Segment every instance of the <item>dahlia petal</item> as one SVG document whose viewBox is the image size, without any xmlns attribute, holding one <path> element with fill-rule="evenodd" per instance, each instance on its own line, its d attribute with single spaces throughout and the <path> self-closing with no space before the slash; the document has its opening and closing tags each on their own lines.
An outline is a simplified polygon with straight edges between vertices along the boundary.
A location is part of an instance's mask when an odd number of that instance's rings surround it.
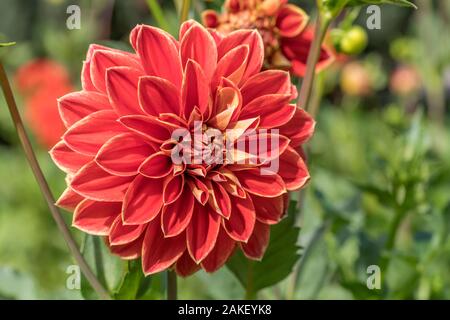
<svg viewBox="0 0 450 320">
<path fill-rule="evenodd" d="M 246 198 L 234 198 L 232 202 L 232 210 L 230 218 L 228 220 L 224 220 L 223 224 L 226 231 L 231 238 L 237 241 L 243 242 L 247 242 L 253 231 L 255 223 L 256 218 L 255 213 L 255 209 L 251 198 L 248 194 Z"/>
<path fill-rule="evenodd" d="M 261 222 L 265 224 L 273 225 L 279 222 L 285 213 L 285 206 L 284 201 L 285 203 L 284 195 L 277 197 L 272 198 L 260 197 L 255 195 L 251 195 L 252 200 L 255 208 L 256 214 L 256 219 Z"/>
<path fill-rule="evenodd" d="M 81 77 L 81 81 L 82 89 L 85 91 L 94 92 L 97 90 L 96 89 L 92 82 L 90 74 L 90 62 L 86 61 L 84 61 L 82 66 Z"/>
<path fill-rule="evenodd" d="M 129 177 L 121 177 L 112 175 L 105 171 L 93 161 L 92 161 L 79 170 L 75 175 L 70 183 L 70 187 L 76 192 L 89 199 L 100 201 L 122 201 L 126 190 L 130 184 L 131 178 Z"/>
<path fill-rule="evenodd" d="M 137 40 L 139 36 L 139 34 L 142 29 L 143 25 L 141 24 L 139 24 L 135 26 L 130 33 L 129 40 L 129 41 L 135 52 L 137 52 Z"/>
<path fill-rule="evenodd" d="M 244 106 L 256 99 L 262 96 L 278 94 L 291 94 L 291 82 L 290 78 L 289 73 L 284 71 L 278 70 L 267 70 L 253 76 L 246 81 L 241 89 L 241 92 Z"/>
<path fill-rule="evenodd" d="M 98 111 L 84 118 L 71 127 L 64 135 L 63 140 L 67 145 L 69 147 L 75 151 L 90 156 L 95 156 L 104 143 L 114 136 L 125 132 L 126 128 L 117 121 L 116 122 L 117 116 L 112 110 L 101 110 L 103 111 Z"/>
<path fill-rule="evenodd" d="M 187 116 L 191 114 L 195 107 L 198 107 L 202 115 L 208 115 L 210 111 L 210 97 L 209 90 L 208 81 L 206 77 L 199 64 L 192 60 L 188 60 L 186 65 L 186 69 L 184 75 L 182 87 L 182 98 L 181 96 L 183 114 Z"/>
<path fill-rule="evenodd" d="M 132 242 L 122 245 L 110 245 L 108 239 L 109 238 L 106 238 L 106 242 L 112 253 L 118 256 L 123 259 L 128 260 L 132 260 L 136 259 L 140 257 L 142 252 L 142 246 L 145 233 L 146 232 L 142 232 L 141 236 L 137 239 Z"/>
<path fill-rule="evenodd" d="M 191 190 L 191 191 L 196 199 L 201 205 L 205 205 L 209 198 L 209 192 L 207 186 L 200 180 L 192 176 L 191 177 L 191 178 L 187 180 L 187 183 Z"/>
<path fill-rule="evenodd" d="M 254 118 L 259 116 L 260 119 L 259 128 L 271 128 L 278 127 L 288 122 L 293 116 L 296 109 L 295 105 L 288 105 L 291 98 L 291 94 L 272 94 L 258 97 L 242 108 L 239 118 L 241 120 Z"/>
<path fill-rule="evenodd" d="M 211 273 L 216 271 L 222 267 L 226 263 L 228 259 L 234 251 L 236 246 L 236 242 L 231 238 L 223 228 L 220 228 L 219 234 L 217 238 L 216 244 L 214 248 L 202 262 L 201 264 L 204 270 Z"/>
<path fill-rule="evenodd" d="M 153 147 L 146 141 L 135 134 L 131 133 L 126 133 L 115 136 L 106 142 L 99 151 L 95 159 L 98 165 L 111 174 L 122 176 L 132 176 L 137 174 L 140 166 L 148 156 L 154 152 Z"/>
<path fill-rule="evenodd" d="M 290 140 L 284 136 L 273 133 L 269 133 L 264 130 L 257 130 L 259 131 L 240 137 L 237 141 L 234 149 L 233 150 L 233 163 L 242 164 L 251 164 L 255 165 L 266 164 L 279 157 L 284 153 L 290 142 Z M 249 148 L 246 146 L 254 146 Z"/>
<path fill-rule="evenodd" d="M 84 155 L 76 152 L 69 148 L 64 141 L 60 141 L 50 150 L 50 154 L 52 159 L 59 168 L 63 171 L 67 173 L 75 173 L 82 167 L 93 159 L 93 157 Z"/>
<path fill-rule="evenodd" d="M 218 55 L 217 52 L 217 48 L 214 39 L 206 29 L 199 24 L 194 24 L 184 35 L 180 43 L 180 53 L 183 68 L 190 60 L 196 61 L 203 71 L 208 81 L 211 79 L 216 68 Z"/>
<path fill-rule="evenodd" d="M 211 251 L 215 246 L 220 227 L 221 218 L 218 214 L 211 210 L 206 206 L 196 204 L 191 221 L 187 228 L 187 247 L 192 258 L 196 263 L 200 263 Z"/>
<path fill-rule="evenodd" d="M 212 88 L 215 88 L 220 82 L 223 77 L 228 79 L 237 85 L 239 85 L 243 79 L 244 74 L 248 63 L 249 55 L 249 45 L 241 45 L 234 48 L 228 52 L 219 60 L 212 82 Z"/>
<path fill-rule="evenodd" d="M 68 186 L 56 202 L 55 204 L 59 207 L 69 211 L 73 211 L 77 206 L 80 202 L 84 200 L 84 197 L 83 197 L 75 192 L 69 187 Z"/>
<path fill-rule="evenodd" d="M 161 179 L 150 179 L 139 175 L 131 182 L 127 191 L 123 199 L 123 206 L 122 211 L 124 224 L 131 225 L 148 223 L 154 219 L 159 213 L 162 207 L 163 201 L 162 192 L 163 184 Z"/>
<path fill-rule="evenodd" d="M 164 238 L 159 222 L 156 221 L 149 224 L 143 241 L 142 252 L 142 265 L 145 275 L 153 274 L 164 270 L 168 268 L 178 260 L 184 252 L 186 248 L 186 239 L 184 233 L 177 236 L 176 237 Z"/>
<path fill-rule="evenodd" d="M 171 204 L 164 207 L 162 211 L 162 229 L 165 237 L 171 237 L 176 236 L 185 230 L 191 220 L 193 212 L 194 206 L 194 197 L 189 189 L 185 188 L 181 195 L 179 199 Z"/>
<path fill-rule="evenodd" d="M 261 260 L 268 246 L 270 238 L 270 226 L 266 224 L 256 221 L 253 233 L 252 234 L 247 243 L 242 243 L 241 246 L 244 255 L 250 259 L 257 260 Z"/>
<path fill-rule="evenodd" d="M 166 178 L 164 182 L 163 189 L 163 199 L 165 206 L 174 202 L 180 197 L 183 190 L 184 184 L 184 175 L 178 175 L 174 176 L 171 176 Z"/>
<path fill-rule="evenodd" d="M 220 43 L 218 47 L 219 60 L 226 56 L 231 51 L 235 48 L 239 46 L 244 45 L 248 46 L 249 51 L 248 56 L 246 63 L 245 70 L 242 76 L 242 80 L 244 81 L 255 74 L 260 71 L 263 64 L 264 56 L 264 46 L 263 41 L 259 33 L 255 30 L 237 30 L 227 35 Z"/>
<path fill-rule="evenodd" d="M 201 268 L 200 265 L 195 263 L 190 256 L 187 250 L 183 253 L 183 254 L 177 261 L 175 266 L 175 270 L 178 275 L 182 277 L 186 277 L 191 275 L 198 271 Z"/>
<path fill-rule="evenodd" d="M 227 219 L 231 216 L 231 201 L 229 196 L 226 190 L 218 183 L 209 181 L 205 181 L 209 191 L 209 196 L 208 203 L 214 211 L 222 216 Z"/>
<path fill-rule="evenodd" d="M 106 72 L 108 68 L 121 66 L 128 67 L 140 70 L 141 67 L 137 57 L 126 52 L 121 52 L 118 50 L 96 50 L 93 54 L 92 59 L 90 63 L 90 74 L 93 85 L 95 86 L 97 90 L 103 93 L 106 93 Z"/>
<path fill-rule="evenodd" d="M 61 118 L 67 128 L 71 127 L 74 124 L 85 117 L 97 111 L 111 109 L 108 98 L 106 95 L 95 92 L 80 91 L 76 92 L 70 93 L 58 99 L 58 103 L 59 111 Z"/>
<path fill-rule="evenodd" d="M 139 168 L 139 173 L 147 177 L 152 178 L 161 178 L 167 176 L 173 170 L 173 166 L 170 157 L 166 155 L 162 152 L 157 152 L 146 159 Z"/>
<path fill-rule="evenodd" d="M 122 217 L 121 215 L 118 215 L 111 227 L 109 234 L 109 243 L 112 245 L 123 245 L 134 241 L 140 237 L 145 230 L 147 226 L 146 224 L 136 225 L 127 225 L 123 224 Z"/>
<path fill-rule="evenodd" d="M 268 197 L 276 197 L 286 192 L 286 188 L 284 183 L 280 176 L 276 174 L 270 174 L 262 175 L 260 168 L 247 169 L 249 170 L 235 171 L 234 173 L 239 180 L 243 188 L 248 192 L 259 196 Z"/>
<path fill-rule="evenodd" d="M 171 139 L 171 132 L 177 127 L 169 123 L 163 121 L 153 116 L 145 116 L 137 115 L 135 116 L 125 116 L 120 118 L 119 121 L 121 123 L 129 129 L 138 134 L 149 140 L 160 144 L 167 140 Z"/>
<path fill-rule="evenodd" d="M 172 113 L 176 115 L 180 115 L 180 102 L 179 91 L 171 82 L 159 77 L 147 76 L 140 79 L 138 92 L 139 96 L 139 102 L 142 109 L 149 114 L 157 117 L 164 113 Z"/>
<path fill-rule="evenodd" d="M 276 25 L 279 30 L 282 37 L 293 37 L 297 35 L 303 31 L 307 24 L 309 19 L 306 13 L 300 8 L 294 5 L 288 4 L 282 6 L 278 12 L 276 23 Z"/>
<path fill-rule="evenodd" d="M 307 167 L 304 161 L 300 156 L 292 147 L 288 147 L 280 156 L 280 161 L 278 173 L 285 183 L 286 187 L 289 191 L 293 191 L 303 187 L 310 177 Z"/>
<path fill-rule="evenodd" d="M 142 110 L 139 106 L 137 94 L 138 82 L 143 73 L 141 70 L 135 69 L 128 67 L 112 67 L 107 70 L 106 77 L 106 88 L 112 106 L 116 113 L 121 116 L 133 114 L 143 114 Z"/>
<path fill-rule="evenodd" d="M 182 76 L 182 69 L 177 47 L 176 42 L 171 35 L 164 31 L 154 27 L 146 26 L 142 26 L 137 39 L 137 51 L 141 59 L 144 69 L 148 75 L 160 77 L 169 81 L 178 88 L 181 88 Z"/>
<path fill-rule="evenodd" d="M 235 141 L 243 135 L 245 134 L 249 134 L 255 130 L 259 125 L 260 121 L 260 120 L 259 116 L 255 118 L 247 119 L 238 121 L 230 124 L 227 129 L 227 138 L 230 142 Z"/>
<path fill-rule="evenodd" d="M 245 198 L 246 197 L 246 193 L 245 191 L 240 184 L 238 179 L 234 174 L 233 172 L 227 169 L 221 169 L 221 174 L 227 179 L 227 183 L 222 184 L 228 193 L 235 197 L 241 198 Z"/>
<path fill-rule="evenodd" d="M 297 108 L 294 115 L 290 121 L 284 125 L 280 127 L 280 134 L 281 134 L 287 137 L 291 140 L 291 147 L 296 148 L 307 141 L 313 135 L 315 126 L 315 122 L 313 118 L 305 111 L 303 109 Z"/>
<path fill-rule="evenodd" d="M 94 201 L 86 199 L 81 202 L 76 208 L 73 217 L 73 226 L 83 231 L 93 235 L 105 236 L 109 234 L 109 231 L 115 219 L 120 215 L 121 207 L 121 202 L 104 202 Z"/>
</svg>

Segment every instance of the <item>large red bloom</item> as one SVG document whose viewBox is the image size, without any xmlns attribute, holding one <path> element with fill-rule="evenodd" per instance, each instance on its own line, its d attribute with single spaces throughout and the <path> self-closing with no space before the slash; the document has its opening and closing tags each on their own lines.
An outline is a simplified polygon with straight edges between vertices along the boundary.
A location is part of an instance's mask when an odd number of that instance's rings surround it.
<svg viewBox="0 0 450 320">
<path fill-rule="evenodd" d="M 288 0 L 227 0 L 224 5 L 223 9 L 223 13 L 220 14 L 213 10 L 205 10 L 202 15 L 204 25 L 208 27 L 217 29 L 219 32 L 227 34 L 236 30 L 243 29 L 257 29 L 262 36 L 264 42 L 265 52 L 265 62 L 264 67 L 268 69 L 290 69 L 292 73 L 298 76 L 303 77 L 306 71 L 306 64 L 309 51 L 313 40 L 314 34 L 313 29 L 307 26 L 309 18 L 303 10 L 296 6 L 288 3 Z M 325 45 L 323 44 L 316 69 L 319 71 L 331 64 L 334 60 L 334 53 Z"/>
<path fill-rule="evenodd" d="M 202 268 L 209 272 L 215 271 L 225 263 L 237 246 L 250 258 L 260 260 L 268 243 L 270 226 L 280 221 L 286 209 L 287 191 L 300 188 L 310 179 L 305 163 L 296 150 L 313 134 L 314 121 L 302 110 L 289 103 L 296 95 L 290 82 L 289 74 L 283 71 L 260 71 L 263 61 L 263 44 L 258 32 L 248 30 L 236 31 L 224 37 L 209 32 L 197 23 L 190 21 L 182 25 L 179 41 L 160 29 L 143 25 L 137 26 L 131 33 L 130 39 L 135 54 L 95 45 L 90 46 L 82 73 L 83 91 L 67 94 L 59 100 L 60 112 L 68 131 L 51 152 L 53 159 L 68 175 L 68 188 L 58 201 L 59 206 L 74 211 L 73 225 L 90 234 L 105 236 L 112 252 L 127 260 L 141 257 L 145 274 L 152 274 L 174 266 L 178 274 L 186 276 Z M 180 147 L 180 140 L 173 138 L 176 131 L 189 132 L 200 131 L 203 138 L 209 128 L 224 133 L 226 142 L 254 138 L 256 134 L 276 139 L 279 143 L 255 154 L 241 152 L 236 155 L 245 162 L 211 162 L 189 163 L 187 151 L 180 163 L 174 161 L 173 152 Z M 264 175 L 260 169 L 267 169 L 268 160 L 279 161 L 279 169 Z M 193 153 L 200 151 L 194 147 Z"/>
</svg>

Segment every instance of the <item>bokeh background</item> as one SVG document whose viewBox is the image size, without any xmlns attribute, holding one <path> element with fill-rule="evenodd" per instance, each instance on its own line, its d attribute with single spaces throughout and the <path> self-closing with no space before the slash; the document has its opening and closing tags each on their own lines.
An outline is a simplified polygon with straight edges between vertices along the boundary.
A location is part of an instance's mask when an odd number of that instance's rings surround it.
<svg viewBox="0 0 450 320">
<path fill-rule="evenodd" d="M 418 10 L 381 6 L 381 30 L 368 30 L 368 47 L 358 56 L 339 55 L 333 66 L 318 76 L 313 99 L 318 109 L 316 133 L 308 145 L 312 179 L 302 198 L 302 210 L 298 223 L 301 228 L 299 241 L 302 257 L 291 275 L 282 282 L 259 293 L 260 299 L 450 299 L 450 137 L 449 118 L 450 84 L 450 1 L 417 0 Z M 17 45 L 0 51 L 0 56 L 14 85 L 14 91 L 43 169 L 56 196 L 64 189 L 64 177 L 51 161 L 47 151 L 63 132 L 56 107 L 56 97 L 80 88 L 80 68 L 89 44 L 93 42 L 128 50 L 128 33 L 138 23 L 158 25 L 145 0 L 35 0 L 1 0 L 0 5 L 0 42 L 16 41 Z M 74 263 L 51 217 L 26 162 L 2 96 L 0 102 L 0 298 L 25 299 L 81 299 L 81 291 L 66 289 L 67 268 Z M 245 293 L 230 271 L 224 268 L 212 276 L 201 272 L 190 278 L 180 280 L 179 298 L 212 299 L 241 299 Z M 176 34 L 180 1 L 159 1 L 163 9 L 163 22 L 171 33 Z M 366 285 L 367 269 L 371 264 L 382 267 L 382 290 L 369 290 Z M 81 7 L 81 30 L 67 30 L 67 8 L 71 3 Z M 203 8 L 220 8 L 222 1 L 195 0 L 191 14 L 198 19 Z M 314 16 L 313 0 L 293 1 Z M 363 8 L 355 22 L 364 27 L 368 16 Z M 84 236 L 73 229 L 80 244 Z M 162 298 L 161 293 L 155 292 L 150 298 Z M 66 218 L 69 224 L 71 218 L 68 212 Z"/>
</svg>

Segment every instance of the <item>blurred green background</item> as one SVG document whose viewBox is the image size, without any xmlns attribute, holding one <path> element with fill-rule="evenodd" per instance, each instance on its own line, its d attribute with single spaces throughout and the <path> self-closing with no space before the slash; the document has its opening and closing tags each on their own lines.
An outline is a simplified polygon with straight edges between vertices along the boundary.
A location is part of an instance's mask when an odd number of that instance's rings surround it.
<svg viewBox="0 0 450 320">
<path fill-rule="evenodd" d="M 290 276 L 275 286 L 261 291 L 258 297 L 264 299 L 450 299 L 450 131 L 449 127 L 450 63 L 450 1 L 415 0 L 420 9 L 415 10 L 386 6 L 381 7 L 381 30 L 367 30 L 369 38 L 368 47 L 358 56 L 339 55 L 333 66 L 318 76 L 313 99 L 318 109 L 316 133 L 308 145 L 312 180 L 303 194 L 298 224 L 301 228 L 299 241 L 302 257 Z M 64 189 L 64 176 L 52 163 L 47 152 L 51 141 L 60 135 L 55 100 L 57 96 L 80 88 L 79 73 L 88 45 L 93 42 L 128 50 L 128 33 L 138 23 L 157 25 L 145 0 L 83 0 L 75 1 L 53 0 L 1 0 L 0 5 L 0 42 L 17 41 L 17 46 L 0 50 L 0 55 L 13 82 L 19 105 L 25 117 L 41 164 L 56 196 Z M 67 290 L 68 267 L 74 264 L 42 198 L 24 157 L 2 96 L 0 106 L 0 298 L 25 299 L 80 299 L 80 290 Z M 201 272 L 190 278 L 180 280 L 179 298 L 208 299 L 241 299 L 245 292 L 226 267 L 212 276 Z M 165 23 L 171 33 L 176 34 L 180 1 L 161 1 Z M 67 6 L 77 4 L 81 9 L 81 30 L 70 30 L 66 28 Z M 380 290 L 369 290 L 366 285 L 369 265 L 378 265 L 382 269 Z M 198 1 L 193 1 L 192 16 L 198 19 L 204 8 L 220 8 L 222 1 Z M 314 15 L 313 0 L 292 1 Z M 368 15 L 363 7 L 356 22 L 364 27 Z M 73 229 L 75 235 L 81 243 L 83 235 Z M 43 70 L 42 61 L 52 63 Z M 161 294 L 154 294 L 151 298 L 162 298 Z"/>
</svg>

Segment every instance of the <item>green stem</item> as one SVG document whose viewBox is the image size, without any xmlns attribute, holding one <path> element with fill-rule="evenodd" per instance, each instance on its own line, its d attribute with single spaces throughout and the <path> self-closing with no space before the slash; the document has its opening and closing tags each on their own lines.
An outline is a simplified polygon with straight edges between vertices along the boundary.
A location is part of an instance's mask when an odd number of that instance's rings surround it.
<svg viewBox="0 0 450 320">
<path fill-rule="evenodd" d="M 309 103 L 313 86 L 315 74 L 316 66 L 319 59 L 321 47 L 322 43 L 324 39 L 329 26 L 332 20 L 332 18 L 328 16 L 322 15 L 319 13 L 316 21 L 314 37 L 308 56 L 305 76 L 301 86 L 299 97 L 297 105 L 304 108 L 308 111 L 309 109 Z"/>
<path fill-rule="evenodd" d="M 177 300 L 177 276 L 175 272 L 176 271 L 168 270 L 167 273 L 167 300 Z"/>
<path fill-rule="evenodd" d="M 393 221 L 390 226 L 388 233 L 388 235 L 383 251 L 385 255 L 381 258 L 380 268 L 383 272 L 387 272 L 387 268 L 389 267 L 390 257 L 390 253 L 394 248 L 398 232 L 401 224 L 403 220 L 406 215 L 407 211 L 400 207 L 397 207 L 396 214 Z"/>
<path fill-rule="evenodd" d="M 108 293 L 93 273 L 83 257 L 64 220 L 58 208 L 54 205 L 55 201 L 47 182 L 40 167 L 27 134 L 18 110 L 11 87 L 2 63 L 0 60 L 0 81 L 7 105 L 27 159 L 52 215 L 70 250 L 81 270 L 92 287 L 101 299 L 111 299 Z"/>
<path fill-rule="evenodd" d="M 159 27 L 164 30 L 167 31 L 169 30 L 169 26 L 168 23 L 167 23 L 160 5 L 159 4 L 157 0 L 147 0 L 147 4 L 151 13 L 155 19 Z"/>
<path fill-rule="evenodd" d="M 256 292 L 254 291 L 253 278 L 253 265 L 252 261 L 248 261 L 247 276 L 246 292 L 245 297 L 246 300 L 252 300 L 256 299 Z"/>
<path fill-rule="evenodd" d="M 189 17 L 189 13 L 191 5 L 191 0 L 183 0 L 183 2 L 180 15 L 180 24 L 186 21 Z"/>
</svg>

